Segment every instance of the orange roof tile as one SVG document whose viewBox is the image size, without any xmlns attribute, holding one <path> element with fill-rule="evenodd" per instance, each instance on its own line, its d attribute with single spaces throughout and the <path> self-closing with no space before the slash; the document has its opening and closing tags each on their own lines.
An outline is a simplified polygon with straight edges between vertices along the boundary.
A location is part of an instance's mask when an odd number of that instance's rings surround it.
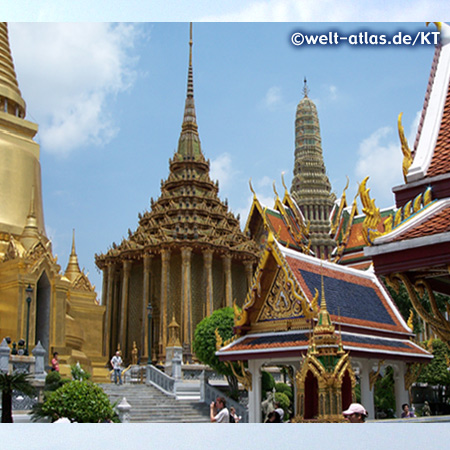
<svg viewBox="0 0 450 450">
<path fill-rule="evenodd" d="M 399 234 L 393 241 L 397 241 L 410 239 L 438 234 L 450 231 L 450 207 L 448 207 L 438 212 L 433 216 L 429 217 L 426 221 L 419 224 L 415 227 L 407 230 L 403 233 Z"/>
<path fill-rule="evenodd" d="M 434 150 L 432 160 L 428 169 L 427 174 L 428 177 L 432 177 L 450 172 L 450 88 L 447 92 L 446 100 L 442 117 L 437 141 Z"/>
</svg>

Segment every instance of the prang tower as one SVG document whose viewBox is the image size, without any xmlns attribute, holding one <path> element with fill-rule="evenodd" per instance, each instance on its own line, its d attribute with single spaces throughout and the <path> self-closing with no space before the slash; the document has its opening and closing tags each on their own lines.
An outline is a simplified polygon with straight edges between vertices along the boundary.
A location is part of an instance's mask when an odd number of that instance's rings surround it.
<svg viewBox="0 0 450 450">
<path fill-rule="evenodd" d="M 308 96 L 308 89 L 305 78 L 303 91 L 304 96 L 297 106 L 295 125 L 295 158 L 294 175 L 291 188 L 291 194 L 305 216 L 306 222 L 310 223 L 310 235 L 311 249 L 320 259 L 329 259 L 336 244 L 330 234 L 331 229 L 330 216 L 335 200 L 335 195 L 331 193 L 331 185 L 326 172 L 323 156 L 319 122 L 316 106 Z"/>
</svg>

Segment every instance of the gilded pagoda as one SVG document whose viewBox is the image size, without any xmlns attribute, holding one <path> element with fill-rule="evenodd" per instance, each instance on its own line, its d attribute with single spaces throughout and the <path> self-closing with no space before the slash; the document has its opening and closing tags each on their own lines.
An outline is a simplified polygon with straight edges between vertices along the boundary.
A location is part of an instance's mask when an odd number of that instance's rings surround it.
<svg viewBox="0 0 450 450">
<path fill-rule="evenodd" d="M 192 362 L 192 343 L 195 326 L 205 317 L 210 315 L 215 309 L 232 305 L 234 300 L 241 305 L 251 283 L 257 251 L 256 244 L 242 232 L 238 220 L 229 209 L 227 203 L 218 198 L 218 184 L 210 179 L 210 163 L 203 154 L 199 137 L 194 100 L 192 53 L 192 30 L 191 26 L 187 88 L 183 120 L 177 150 L 169 162 L 169 177 L 161 183 L 161 194 L 157 200 L 151 200 L 151 210 L 139 215 L 138 228 L 118 245 L 114 244 L 105 254 L 96 255 L 96 264 L 103 272 L 103 303 L 106 307 L 106 316 L 104 340 L 106 353 L 111 355 L 119 346 L 124 354 L 125 360 L 129 360 L 133 340 L 140 344 L 141 355 L 158 362 L 165 362 L 169 333 L 169 321 L 179 325 L 184 362 Z M 150 326 L 151 355 L 147 355 Z M 148 321 L 148 309 L 151 305 L 152 321 Z"/>
<path fill-rule="evenodd" d="M 80 362 L 85 369 L 93 373 L 95 380 L 103 380 L 105 375 L 104 360 L 102 353 L 102 326 L 105 307 L 98 305 L 95 291 L 88 278 L 80 269 L 73 239 L 71 256 L 66 272 L 62 273 L 45 230 L 41 183 L 40 147 L 33 139 L 38 131 L 37 125 L 25 119 L 26 105 L 19 88 L 9 44 L 7 23 L 0 23 L 0 339 L 10 337 L 13 342 L 24 340 L 29 353 L 39 341 L 47 353 L 46 364 L 50 362 L 50 354 L 55 351 L 59 352 L 60 366 L 62 374 L 70 374 L 70 365 Z"/>
</svg>

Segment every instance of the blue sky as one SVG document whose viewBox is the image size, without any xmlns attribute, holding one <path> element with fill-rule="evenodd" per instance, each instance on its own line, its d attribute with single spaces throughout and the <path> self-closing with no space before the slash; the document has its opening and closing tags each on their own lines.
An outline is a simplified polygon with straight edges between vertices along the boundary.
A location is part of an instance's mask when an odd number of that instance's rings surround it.
<svg viewBox="0 0 450 450">
<path fill-rule="evenodd" d="M 273 206 L 273 180 L 282 196 L 281 172 L 290 188 L 294 161 L 294 125 L 296 106 L 303 96 L 303 78 L 307 76 L 310 93 L 318 108 L 325 162 L 333 189 L 339 197 L 346 182 L 346 175 L 350 178 L 349 199 L 356 193 L 358 182 L 370 174 L 369 185 L 379 207 L 392 205 L 391 187 L 402 182 L 400 149 L 396 126 L 398 113 L 404 112 L 403 121 L 411 146 L 418 115 L 422 107 L 434 50 L 433 46 L 358 47 L 347 45 L 296 47 L 289 42 L 292 32 L 357 34 L 362 31 L 381 34 L 414 33 L 420 30 L 435 31 L 434 24 L 427 29 L 424 23 L 346 23 L 200 23 L 194 25 L 194 89 L 200 136 L 205 156 L 211 160 L 211 177 L 219 180 L 220 196 L 241 219 L 244 227 L 252 197 L 248 184 L 250 178 L 261 202 Z M 88 271 L 92 283 L 101 289 L 101 275 L 94 265 L 94 253 L 106 252 L 113 242 L 118 243 L 138 226 L 138 214 L 149 208 L 150 199 L 160 196 L 160 180 L 168 177 L 168 161 L 176 148 L 181 126 L 186 88 L 189 27 L 187 23 L 146 23 L 128 24 L 92 23 L 10 23 L 10 41 L 21 91 L 28 105 L 27 118 L 39 124 L 40 130 L 36 139 L 40 144 L 46 228 L 62 268 L 66 268 L 74 228 L 80 265 Z"/>
</svg>

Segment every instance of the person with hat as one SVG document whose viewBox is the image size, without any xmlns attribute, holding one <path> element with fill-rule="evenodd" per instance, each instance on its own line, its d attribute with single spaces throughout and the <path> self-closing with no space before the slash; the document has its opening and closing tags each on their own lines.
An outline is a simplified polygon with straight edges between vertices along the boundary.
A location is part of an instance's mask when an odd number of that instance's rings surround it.
<svg viewBox="0 0 450 450">
<path fill-rule="evenodd" d="M 347 420 L 351 423 L 364 423 L 367 417 L 368 417 L 368 413 L 362 405 L 358 403 L 352 403 L 347 410 L 343 411 L 343 413 L 342 413 Z"/>
</svg>

